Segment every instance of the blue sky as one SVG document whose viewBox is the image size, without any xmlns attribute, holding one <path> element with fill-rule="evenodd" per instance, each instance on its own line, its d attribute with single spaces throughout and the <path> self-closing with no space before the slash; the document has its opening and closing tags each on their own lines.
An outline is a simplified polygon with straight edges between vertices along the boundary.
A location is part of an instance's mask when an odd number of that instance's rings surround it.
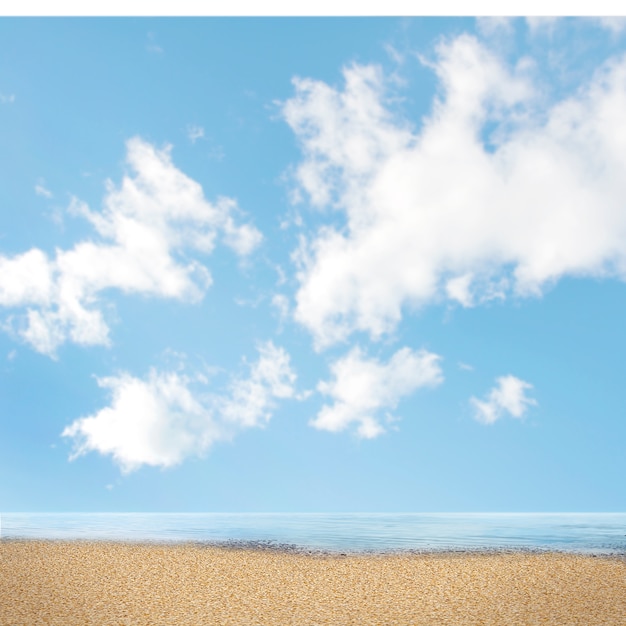
<svg viewBox="0 0 626 626">
<path fill-rule="evenodd" d="M 624 384 L 626 285 L 626 21 L 617 19 L 386 18 L 0 19 L 0 368 L 0 511 L 626 511 L 626 432 Z"/>
</svg>

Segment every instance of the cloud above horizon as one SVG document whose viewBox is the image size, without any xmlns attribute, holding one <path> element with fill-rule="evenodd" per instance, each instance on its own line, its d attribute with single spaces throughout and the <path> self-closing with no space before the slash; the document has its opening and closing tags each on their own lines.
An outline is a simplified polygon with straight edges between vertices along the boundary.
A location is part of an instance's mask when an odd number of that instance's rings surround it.
<svg viewBox="0 0 626 626">
<path fill-rule="evenodd" d="M 419 389 L 442 386 L 444 356 L 466 373 L 486 367 L 471 354 L 454 355 L 444 331 L 428 324 L 401 327 L 403 320 L 430 306 L 473 308 L 495 301 L 541 297 L 564 277 L 626 279 L 626 126 L 626 54 L 605 60 L 585 82 L 565 96 L 543 89 L 541 60 L 526 56 L 511 60 L 494 41 L 512 24 L 511 20 L 489 19 L 477 23 L 485 38 L 467 34 L 439 39 L 430 56 L 419 59 L 437 80 L 428 112 L 418 121 L 399 99 L 407 85 L 378 65 L 354 63 L 343 68 L 341 84 L 334 85 L 312 78 L 294 77 L 292 96 L 281 103 L 281 113 L 301 152 L 291 174 L 293 204 L 308 203 L 312 217 L 291 206 L 275 218 L 274 238 L 265 248 L 259 271 L 227 273 L 223 292 L 180 333 L 195 349 L 237 350 L 218 334 L 229 324 L 242 324 L 240 337 L 283 335 L 299 369 L 325 367 L 310 383 L 311 390 L 298 393 L 291 353 L 269 341 L 261 344 L 245 375 L 231 376 L 227 385 L 215 391 L 201 373 L 151 367 L 142 377 L 123 370 L 96 380 L 111 398 L 106 406 L 72 421 L 61 433 L 72 445 L 71 459 L 94 452 L 111 458 L 124 474 L 145 466 L 167 468 L 206 454 L 215 443 L 230 440 L 243 430 L 267 426 L 282 400 L 304 400 L 316 391 L 319 405 L 304 407 L 298 418 L 315 430 L 372 440 L 395 428 L 404 405 Z M 40 353 L 55 358 L 63 344 L 110 346 L 112 309 L 124 294 L 197 305 L 213 284 L 209 258 L 219 246 L 229 248 L 238 260 L 250 257 L 264 237 L 232 197 L 206 198 L 202 186 L 174 164 L 171 145 L 158 147 L 136 135 L 125 143 L 126 171 L 119 182 L 108 180 L 99 209 L 73 197 L 66 211 L 91 229 L 89 235 L 53 251 L 35 247 L 0 259 L 0 306 L 7 310 L 0 327 Z M 475 421 L 488 425 L 507 417 L 522 419 L 536 403 L 531 383 L 509 374 L 498 378 L 483 396 L 476 388 L 462 393 Z M 264 225 L 272 222 L 263 212 L 281 204 L 271 196 L 254 195 L 237 174 L 234 179 Z M 188 125 L 183 132 L 189 153 L 201 159 L 198 141 L 213 136 L 208 126 Z M 36 195 L 49 200 L 63 196 L 59 184 L 45 176 L 33 187 Z M 537 39 L 562 26 L 560 20 L 529 20 L 526 29 Z M 157 341 L 169 343 L 170 312 L 149 312 L 164 331 Z M 226 300 L 256 308 L 228 319 Z M 592 24 L 617 33 L 626 20 Z M 447 346 L 441 354 L 404 345 L 413 344 Z M 131 349 L 148 355 L 139 332 Z M 279 277 L 273 286 L 267 278 L 271 267 Z M 507 371 L 509 365 L 501 362 L 493 372 Z"/>
<path fill-rule="evenodd" d="M 439 362 L 441 357 L 425 350 L 415 351 L 407 347 L 401 348 L 385 363 L 375 358 L 367 357 L 359 347 L 355 347 L 347 355 L 332 362 L 330 366 L 332 379 L 328 381 L 321 381 L 317 388 L 320 393 L 331 398 L 333 404 L 325 404 L 310 424 L 317 429 L 333 432 L 340 432 L 353 425 L 356 426 L 356 435 L 362 438 L 371 439 L 385 433 L 385 428 L 382 422 L 381 412 L 386 411 L 386 421 L 396 421 L 387 411 L 396 409 L 400 400 L 422 387 L 433 387 L 443 383 L 443 376 Z"/>
<path fill-rule="evenodd" d="M 252 224 L 236 222 L 240 212 L 234 199 L 222 197 L 213 203 L 205 199 L 201 186 L 178 169 L 171 160 L 171 145 L 160 150 L 136 136 L 126 143 L 129 172 L 118 187 L 108 180 L 102 211 L 94 211 L 77 199 L 72 200 L 68 211 L 87 220 L 95 230 L 96 237 L 79 242 L 67 250 L 57 249 L 53 258 L 37 247 L 13 257 L 0 256 L 0 306 L 27 310 L 8 317 L 5 326 L 41 353 L 54 356 L 59 346 L 68 341 L 81 345 L 106 345 L 110 343 L 109 328 L 103 314 L 100 293 L 113 288 L 127 294 L 132 293 L 191 302 L 199 302 L 212 281 L 209 269 L 191 254 L 206 256 L 212 252 L 218 237 L 239 256 L 249 255 L 260 243 L 262 235 Z"/>
<path fill-rule="evenodd" d="M 587 84 L 563 100 L 546 103 L 537 79 L 535 62 L 526 56 L 512 66 L 470 34 L 442 41 L 431 60 L 423 60 L 437 76 L 439 91 L 429 115 L 416 127 L 391 109 L 389 83 L 380 66 L 354 64 L 344 69 L 341 89 L 310 78 L 294 78 L 295 95 L 283 104 L 282 113 L 298 140 L 303 157 L 294 175 L 298 194 L 320 209 L 326 208 L 333 221 L 344 217 L 343 225 L 326 225 L 303 237 L 294 255 L 299 268 L 294 318 L 310 331 L 319 350 L 345 340 L 354 332 L 365 331 L 374 341 L 395 330 L 406 311 L 446 301 L 468 308 L 498 298 L 540 296 L 564 276 L 626 278 L 626 135 L 622 121 L 626 103 L 626 57 L 620 56 L 606 61 Z"/>
<path fill-rule="evenodd" d="M 488 393 L 485 400 L 480 400 L 475 397 L 470 398 L 470 402 L 474 410 L 474 416 L 476 420 L 484 424 L 492 424 L 507 414 L 515 418 L 522 418 L 530 406 L 537 406 L 536 400 L 527 396 L 526 392 L 532 389 L 533 385 L 514 376 L 508 375 L 496 379 L 496 385 Z"/>
<path fill-rule="evenodd" d="M 193 456 L 202 456 L 216 442 L 230 439 L 243 429 L 265 426 L 270 420 L 277 401 L 295 397 L 296 375 L 291 366 L 289 354 L 269 341 L 258 346 L 259 358 L 250 364 L 248 376 L 235 378 L 221 394 L 209 393 L 206 389 L 208 381 L 204 375 L 191 376 L 175 371 L 159 371 L 152 368 L 144 379 L 138 378 L 124 372 L 119 375 L 97 379 L 98 385 L 110 391 L 111 404 L 91 415 L 77 419 L 63 430 L 62 436 L 71 439 L 73 443 L 72 460 L 91 452 L 109 455 L 125 474 L 145 466 L 172 467 Z"/>
</svg>

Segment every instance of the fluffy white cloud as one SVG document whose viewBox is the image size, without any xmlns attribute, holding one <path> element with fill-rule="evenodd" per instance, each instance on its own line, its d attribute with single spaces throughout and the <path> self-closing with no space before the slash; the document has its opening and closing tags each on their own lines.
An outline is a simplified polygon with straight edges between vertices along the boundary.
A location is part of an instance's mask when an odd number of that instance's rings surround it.
<svg viewBox="0 0 626 626">
<path fill-rule="evenodd" d="M 489 391 L 484 401 L 473 397 L 469 400 L 473 408 L 476 421 L 486 424 L 492 424 L 507 413 L 515 418 L 522 418 L 529 406 L 537 405 L 536 400 L 527 396 L 526 392 L 534 387 L 532 385 L 512 375 L 507 375 L 496 379 L 497 385 Z"/>
<path fill-rule="evenodd" d="M 200 453 L 221 435 L 219 428 L 210 409 L 202 404 L 189 389 L 190 380 L 176 373 L 162 373 L 152 370 L 145 381 L 126 374 L 97 380 L 100 386 L 111 390 L 112 399 L 111 405 L 100 410 L 96 414 L 78 419 L 63 431 L 63 436 L 74 438 L 75 448 L 72 458 L 93 450 L 105 455 L 111 455 L 126 473 L 144 464 L 165 467 L 175 465 L 188 455 Z"/>
<path fill-rule="evenodd" d="M 124 373 L 117 376 L 98 379 L 98 384 L 111 392 L 111 404 L 92 415 L 78 419 L 64 429 L 62 435 L 73 440 L 74 448 L 71 459 L 92 451 L 111 456 L 124 472 L 130 472 L 144 465 L 168 467 L 178 464 L 188 457 L 205 453 L 214 442 L 230 438 L 241 429 L 264 425 L 269 421 L 277 399 L 294 397 L 295 374 L 291 368 L 289 356 L 284 350 L 268 342 L 259 347 L 259 359 L 251 365 L 249 377 L 234 380 L 222 396 L 199 392 L 197 388 L 207 384 L 206 378 L 199 376 L 194 378 L 175 372 L 160 372 L 152 369 L 144 380 Z"/>
<path fill-rule="evenodd" d="M 318 389 L 322 394 L 332 397 L 333 404 L 323 406 L 315 419 L 310 424 L 316 428 L 333 432 L 342 431 L 352 424 L 356 424 L 358 437 L 373 438 L 385 432 L 380 420 L 380 412 L 384 409 L 395 409 L 401 398 L 410 394 L 420 387 L 438 385 L 444 379 L 439 364 L 440 356 L 423 350 L 413 351 L 407 347 L 398 350 L 387 363 L 365 356 L 359 347 L 355 347 L 344 357 L 331 364 L 332 380 L 319 383 Z"/>
<path fill-rule="evenodd" d="M 19 306 L 26 302 L 30 304 L 43 305 L 47 304 L 51 299 L 53 288 L 52 270 L 45 254 L 36 248 L 25 253 L 9 258 L 0 255 L 0 305 L 7 307 Z"/>
<path fill-rule="evenodd" d="M 311 79 L 295 79 L 296 95 L 284 104 L 282 113 L 298 138 L 304 156 L 296 172 L 297 184 L 315 206 L 330 206 L 345 217 L 345 225 L 324 227 L 303 242 L 295 254 L 300 285 L 296 298 L 295 318 L 313 333 L 317 347 L 327 346 L 360 329 L 375 338 L 394 329 L 405 311 L 449 299 L 468 307 L 496 297 L 539 295 L 563 276 L 626 276 L 626 132 L 622 117 L 626 106 L 626 58 L 609 60 L 586 86 L 565 100 L 547 106 L 532 81 L 533 63 L 527 60 L 511 67 L 473 37 L 464 35 L 438 45 L 435 59 L 428 62 L 436 74 L 440 89 L 429 116 L 415 129 L 389 109 L 384 76 L 377 67 L 354 65 L 344 71 L 345 84 L 341 90 Z"/>
<path fill-rule="evenodd" d="M 72 201 L 70 211 L 87 219 L 97 231 L 99 238 L 80 242 L 68 250 L 57 250 L 53 259 L 37 248 L 12 258 L 0 257 L 0 305 L 14 307 L 27 307 L 26 314 L 14 324 L 16 331 L 38 351 L 52 355 L 60 344 L 68 340 L 83 345 L 107 344 L 109 330 L 99 305 L 99 294 L 107 289 L 189 301 L 200 300 L 211 281 L 210 272 L 202 263 L 189 257 L 190 253 L 210 254 L 218 236 L 239 255 L 248 255 L 259 243 L 262 235 L 253 226 L 235 222 L 238 211 L 236 203 L 228 198 L 219 198 L 214 204 L 205 199 L 201 186 L 175 167 L 170 158 L 170 147 L 160 150 L 137 137 L 127 141 L 127 162 L 132 173 L 124 177 L 118 188 L 109 180 L 102 210 L 96 212 L 77 200 Z"/>
</svg>

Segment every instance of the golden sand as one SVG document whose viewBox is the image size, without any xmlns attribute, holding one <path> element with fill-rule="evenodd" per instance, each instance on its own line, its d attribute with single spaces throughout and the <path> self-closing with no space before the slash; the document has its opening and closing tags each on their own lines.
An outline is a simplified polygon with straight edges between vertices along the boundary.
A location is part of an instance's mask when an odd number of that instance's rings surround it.
<svg viewBox="0 0 626 626">
<path fill-rule="evenodd" d="M 357 625 L 448 624 L 537 624 L 626 625 L 626 564 L 625 560 L 557 554 L 448 554 L 365 556 L 314 556 L 285 552 L 180 545 L 23 541 L 1 541 L 0 546 L 0 625 L 58 625 L 231 624 Z"/>
</svg>

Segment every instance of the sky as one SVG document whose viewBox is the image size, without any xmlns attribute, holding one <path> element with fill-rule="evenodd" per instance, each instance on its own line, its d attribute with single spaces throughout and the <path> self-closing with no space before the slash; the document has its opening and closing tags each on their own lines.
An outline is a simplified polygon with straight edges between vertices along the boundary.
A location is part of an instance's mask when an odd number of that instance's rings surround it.
<svg viewBox="0 0 626 626">
<path fill-rule="evenodd" d="M 625 511 L 626 197 L 626 21 L 622 18 L 93 18 L 0 18 L 0 474 L 0 511 L 428 512 Z"/>
</svg>

